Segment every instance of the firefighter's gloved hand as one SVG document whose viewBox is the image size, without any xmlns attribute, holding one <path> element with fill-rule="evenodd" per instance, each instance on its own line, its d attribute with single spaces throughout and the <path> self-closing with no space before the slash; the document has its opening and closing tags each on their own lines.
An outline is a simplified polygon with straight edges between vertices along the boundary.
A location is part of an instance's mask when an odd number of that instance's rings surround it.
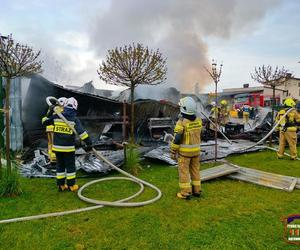
<svg viewBox="0 0 300 250">
<path fill-rule="evenodd" d="M 92 151 L 92 142 L 90 138 L 91 137 L 89 137 L 85 139 L 84 142 L 85 143 L 84 150 L 88 152 Z"/>
<path fill-rule="evenodd" d="M 87 152 L 91 152 L 93 147 L 91 146 L 93 145 L 88 145 L 90 146 L 86 146 L 82 148 Z"/>
<path fill-rule="evenodd" d="M 54 107 L 56 107 L 54 105 L 50 105 L 47 112 L 46 116 L 48 117 L 52 115 L 54 111 Z"/>
<path fill-rule="evenodd" d="M 91 141 L 90 137 L 87 137 L 84 141 L 84 142 L 87 146 L 91 146 L 92 144 L 92 139 Z"/>
<path fill-rule="evenodd" d="M 176 161 L 178 157 L 177 154 L 177 152 L 175 151 L 171 151 L 170 154 L 170 158 Z"/>
</svg>

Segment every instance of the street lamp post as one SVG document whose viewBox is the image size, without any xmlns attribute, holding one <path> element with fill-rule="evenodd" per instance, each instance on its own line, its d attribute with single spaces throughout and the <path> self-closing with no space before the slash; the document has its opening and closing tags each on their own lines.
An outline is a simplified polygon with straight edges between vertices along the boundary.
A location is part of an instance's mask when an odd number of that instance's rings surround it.
<svg viewBox="0 0 300 250">
<path fill-rule="evenodd" d="M 218 83 L 220 80 L 220 78 L 222 71 L 223 64 L 221 62 L 219 69 L 217 69 L 217 62 L 213 60 L 212 61 L 211 71 L 206 68 L 205 68 L 213 80 L 215 84 L 215 100 L 216 106 L 214 110 L 215 124 L 215 131 L 214 135 L 215 139 L 215 155 L 214 159 L 216 163 L 217 159 L 217 130 L 219 125 L 218 124 L 218 119 L 217 106 L 218 102 L 217 91 L 217 87 Z"/>
</svg>

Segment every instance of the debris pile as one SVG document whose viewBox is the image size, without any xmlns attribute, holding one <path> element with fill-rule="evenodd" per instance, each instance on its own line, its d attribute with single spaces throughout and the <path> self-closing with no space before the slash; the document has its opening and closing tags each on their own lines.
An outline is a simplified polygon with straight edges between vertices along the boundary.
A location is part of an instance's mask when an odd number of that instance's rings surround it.
<svg viewBox="0 0 300 250">
<path fill-rule="evenodd" d="M 264 149 L 261 147 L 254 147 L 250 149 L 242 150 L 254 144 L 248 140 L 234 140 L 232 145 L 225 140 L 218 139 L 217 152 L 217 159 L 222 159 L 230 155 L 235 154 L 239 154 L 249 152 L 253 152 L 258 151 Z M 169 145 L 166 145 L 155 148 L 143 156 L 150 159 L 155 159 L 160 160 L 167 163 L 171 165 L 177 165 L 177 162 L 170 158 L 169 149 Z M 200 144 L 201 149 L 200 160 L 202 162 L 207 161 L 214 160 L 215 156 L 215 141 L 208 141 Z"/>
</svg>

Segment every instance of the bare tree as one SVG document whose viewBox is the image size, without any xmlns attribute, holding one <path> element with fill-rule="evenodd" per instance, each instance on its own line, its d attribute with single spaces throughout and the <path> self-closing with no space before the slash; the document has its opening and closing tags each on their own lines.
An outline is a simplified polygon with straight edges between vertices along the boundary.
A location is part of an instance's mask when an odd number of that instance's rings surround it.
<svg viewBox="0 0 300 250">
<path fill-rule="evenodd" d="M 216 163 L 217 159 L 217 139 L 218 125 L 219 127 L 218 120 L 218 113 L 217 109 L 218 105 L 218 94 L 217 87 L 221 77 L 223 64 L 221 63 L 219 67 L 219 69 L 217 69 L 217 63 L 213 58 L 212 63 L 211 70 L 210 70 L 205 67 L 204 67 L 207 72 L 208 72 L 210 76 L 213 80 L 215 84 L 215 94 L 214 92 L 215 98 L 215 104 L 216 106 L 214 107 L 215 125 L 215 131 L 214 135 L 215 139 L 215 157 L 214 159 Z"/>
<path fill-rule="evenodd" d="M 134 91 L 136 86 L 140 84 L 149 85 L 157 85 L 163 83 L 166 79 L 166 74 L 167 70 L 166 63 L 166 59 L 162 55 L 158 49 L 155 51 L 151 50 L 139 43 L 121 47 L 116 47 L 115 49 L 109 50 L 105 61 L 102 61 L 102 63 L 97 71 L 99 75 L 100 79 L 110 84 L 129 87 L 131 92 L 131 119 L 130 134 L 132 142 L 134 142 Z"/>
<path fill-rule="evenodd" d="M 281 85 L 291 77 L 291 75 L 288 70 L 284 68 L 285 67 L 279 68 L 277 65 L 274 69 L 273 67 L 269 65 L 263 65 L 260 67 L 255 67 L 255 71 L 251 75 L 252 79 L 259 83 L 272 88 L 272 110 L 271 125 L 273 128 L 274 122 L 274 113 L 276 101 L 275 96 L 276 87 L 280 86 Z M 271 147 L 272 143 L 272 135 L 271 133 L 269 140 L 269 144 Z"/>
<path fill-rule="evenodd" d="M 39 50 L 36 54 L 31 47 L 17 43 L 16 44 L 11 35 L 6 38 L 0 36 L 0 68 L 1 76 L 6 78 L 6 87 L 5 91 L 6 93 L 5 110 L 6 132 L 6 155 L 8 174 L 12 173 L 11 172 L 10 149 L 10 109 L 9 111 L 10 103 L 9 97 L 10 95 L 10 89 L 11 79 L 18 77 L 25 76 L 41 72 L 42 61 L 36 61 L 40 54 Z"/>
<path fill-rule="evenodd" d="M 279 68 L 277 65 L 274 69 L 272 66 L 268 65 L 266 66 L 264 65 L 260 67 L 255 67 L 255 71 L 251 75 L 252 79 L 259 83 L 272 88 L 272 121 L 271 123 L 273 126 L 274 120 L 273 121 L 275 105 L 276 104 L 275 97 L 275 93 L 276 87 L 280 86 L 281 85 L 291 77 L 291 75 L 288 70 L 284 68 L 285 67 Z"/>
</svg>

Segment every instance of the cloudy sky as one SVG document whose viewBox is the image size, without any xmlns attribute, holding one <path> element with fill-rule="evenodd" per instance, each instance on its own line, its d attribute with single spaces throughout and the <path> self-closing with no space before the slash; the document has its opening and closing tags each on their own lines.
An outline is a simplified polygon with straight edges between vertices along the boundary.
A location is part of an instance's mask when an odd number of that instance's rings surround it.
<svg viewBox="0 0 300 250">
<path fill-rule="evenodd" d="M 15 39 L 41 50 L 44 63 L 44 76 L 53 81 L 63 84 L 70 84 L 79 85 L 92 79 L 97 87 L 112 88 L 99 81 L 96 71 L 99 64 L 105 56 L 108 49 L 134 42 L 140 42 L 154 49 L 159 48 L 167 59 L 168 75 L 166 86 L 174 86 L 185 92 L 193 91 L 195 83 L 198 82 L 202 91 L 212 91 L 214 87 L 203 67 L 209 67 L 213 58 L 224 65 L 219 88 L 239 87 L 246 83 L 257 85 L 251 79 L 250 74 L 256 66 L 266 64 L 284 66 L 300 78 L 300 33 L 298 27 L 300 23 L 300 1 L 296 0 L 184 0 L 87 0 L 83 1 L 77 0 L 0 0 L 0 31 L 2 35 L 12 34 Z"/>
</svg>

